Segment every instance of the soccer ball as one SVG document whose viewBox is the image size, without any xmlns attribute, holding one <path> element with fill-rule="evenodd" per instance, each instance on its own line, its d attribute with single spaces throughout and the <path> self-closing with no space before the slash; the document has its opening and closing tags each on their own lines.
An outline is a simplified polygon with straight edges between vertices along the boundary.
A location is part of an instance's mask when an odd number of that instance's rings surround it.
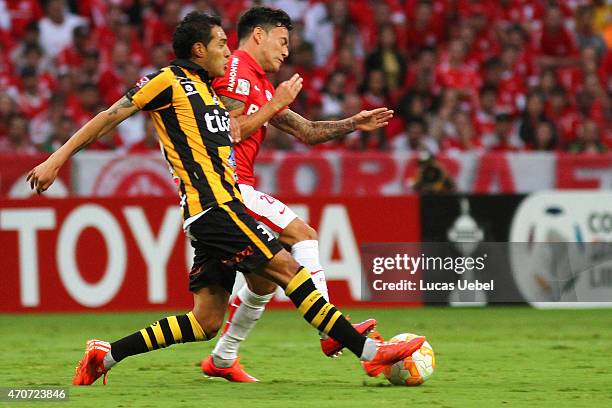
<svg viewBox="0 0 612 408">
<path fill-rule="evenodd" d="M 384 374 L 388 381 L 395 385 L 416 386 L 421 384 L 431 377 L 435 368 L 435 357 L 433 349 L 429 343 L 425 341 L 419 350 L 415 351 L 412 355 L 394 364 L 385 370 Z M 404 333 L 394 336 L 389 342 L 409 341 L 418 336 L 410 333 Z"/>
</svg>

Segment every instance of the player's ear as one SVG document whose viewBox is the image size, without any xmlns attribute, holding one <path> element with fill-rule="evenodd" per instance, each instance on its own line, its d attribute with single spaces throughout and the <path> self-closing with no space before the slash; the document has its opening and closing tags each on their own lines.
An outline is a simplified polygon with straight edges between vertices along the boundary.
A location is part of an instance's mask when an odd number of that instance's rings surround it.
<svg viewBox="0 0 612 408">
<path fill-rule="evenodd" d="M 207 52 L 206 46 L 201 42 L 197 42 L 192 45 L 192 53 L 193 57 L 200 59 L 205 57 Z"/>
<path fill-rule="evenodd" d="M 253 31 L 253 37 L 256 43 L 259 44 L 263 41 L 264 36 L 265 32 L 263 28 L 258 26 L 259 27 L 255 27 Z"/>
</svg>

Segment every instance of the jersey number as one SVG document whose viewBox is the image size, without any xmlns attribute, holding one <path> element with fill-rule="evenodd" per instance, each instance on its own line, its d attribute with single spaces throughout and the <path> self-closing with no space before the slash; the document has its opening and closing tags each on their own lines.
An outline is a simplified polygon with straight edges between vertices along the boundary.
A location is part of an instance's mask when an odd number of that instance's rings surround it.
<svg viewBox="0 0 612 408">
<path fill-rule="evenodd" d="M 276 200 L 273 198 L 267 195 L 262 195 L 264 194 L 260 195 L 260 199 L 263 200 L 267 201 L 269 204 L 273 204 Z"/>
<path fill-rule="evenodd" d="M 274 238 L 274 236 L 262 225 L 260 224 L 256 227 L 259 229 L 268 237 L 268 241 L 272 241 Z"/>
</svg>

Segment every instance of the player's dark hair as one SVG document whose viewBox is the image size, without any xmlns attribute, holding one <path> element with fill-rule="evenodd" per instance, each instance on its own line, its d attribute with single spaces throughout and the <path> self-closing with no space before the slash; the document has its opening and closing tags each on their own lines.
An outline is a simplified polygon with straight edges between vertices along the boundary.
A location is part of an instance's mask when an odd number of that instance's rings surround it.
<svg viewBox="0 0 612 408">
<path fill-rule="evenodd" d="M 283 10 L 266 7 L 252 7 L 243 14 L 241 16 L 238 23 L 238 39 L 241 41 L 248 37 L 256 27 L 262 27 L 266 32 L 276 27 L 284 27 L 289 31 L 293 30 L 292 21 L 288 14 Z"/>
<path fill-rule="evenodd" d="M 191 57 L 191 51 L 192 47 L 195 43 L 200 42 L 207 46 L 212 37 L 211 33 L 214 26 L 221 26 L 221 21 L 219 17 L 210 15 L 204 12 L 192 11 L 186 15 L 176 28 L 173 34 L 173 39 L 172 43 L 174 52 L 177 58 L 187 59 Z"/>
</svg>

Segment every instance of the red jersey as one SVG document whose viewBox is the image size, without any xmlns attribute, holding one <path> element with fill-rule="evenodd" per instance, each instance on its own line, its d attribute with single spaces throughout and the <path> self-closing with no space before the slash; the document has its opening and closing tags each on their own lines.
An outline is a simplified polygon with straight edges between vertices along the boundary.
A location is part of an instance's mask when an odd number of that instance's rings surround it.
<svg viewBox="0 0 612 408">
<path fill-rule="evenodd" d="M 231 56 L 224 76 L 216 78 L 213 82 L 213 86 L 216 93 L 241 102 L 245 104 L 244 113 L 248 115 L 255 113 L 273 97 L 275 89 L 261 66 L 245 51 L 236 49 Z M 234 146 L 236 165 L 236 173 L 238 177 L 238 182 L 246 185 L 255 186 L 254 167 L 254 162 L 266 134 L 266 123 L 249 137 Z"/>
<path fill-rule="evenodd" d="M 540 54 L 556 57 L 569 57 L 578 56 L 579 51 L 573 36 L 566 28 L 563 27 L 554 33 L 544 28 L 534 33 L 533 38 L 533 48 Z"/>
</svg>

